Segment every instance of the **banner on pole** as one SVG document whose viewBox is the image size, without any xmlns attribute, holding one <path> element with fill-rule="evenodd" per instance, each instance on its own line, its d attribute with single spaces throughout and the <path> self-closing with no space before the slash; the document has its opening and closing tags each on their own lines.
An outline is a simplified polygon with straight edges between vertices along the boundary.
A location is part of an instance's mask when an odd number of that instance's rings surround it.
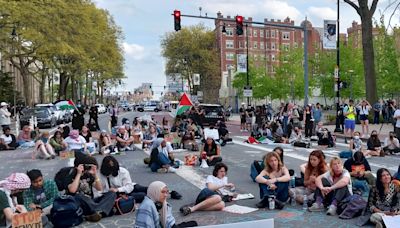
<svg viewBox="0 0 400 228">
<path fill-rule="evenodd" d="M 324 20 L 324 27 L 323 44 L 323 48 L 326 49 L 336 49 L 337 34 L 337 30 L 336 21 L 334 20 Z"/>
<path fill-rule="evenodd" d="M 237 72 L 240 73 L 246 73 L 247 71 L 247 58 L 246 60 L 247 55 L 245 54 L 237 54 Z"/>
<path fill-rule="evenodd" d="M 200 74 L 193 74 L 193 79 L 192 77 L 193 83 L 193 85 L 198 86 L 200 85 Z"/>
</svg>

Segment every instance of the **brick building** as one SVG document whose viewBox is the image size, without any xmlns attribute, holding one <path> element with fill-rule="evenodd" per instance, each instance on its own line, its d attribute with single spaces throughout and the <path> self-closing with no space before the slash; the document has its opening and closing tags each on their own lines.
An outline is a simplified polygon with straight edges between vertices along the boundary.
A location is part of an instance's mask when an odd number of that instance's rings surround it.
<svg viewBox="0 0 400 228">
<path fill-rule="evenodd" d="M 351 42 L 352 47 L 357 48 L 362 48 L 362 29 L 361 24 L 357 24 L 359 23 L 355 21 L 353 21 L 351 27 L 347 29 L 347 35 L 348 33 L 347 41 L 350 42 Z M 378 36 L 379 34 L 379 28 L 375 27 L 374 29 L 373 27 L 372 33 L 373 37 Z"/>
</svg>

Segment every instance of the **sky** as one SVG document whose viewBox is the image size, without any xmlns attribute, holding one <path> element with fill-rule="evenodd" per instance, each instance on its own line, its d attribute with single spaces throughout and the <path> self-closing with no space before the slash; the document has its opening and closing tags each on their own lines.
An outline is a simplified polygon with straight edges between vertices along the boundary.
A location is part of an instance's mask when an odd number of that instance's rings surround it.
<svg viewBox="0 0 400 228">
<path fill-rule="evenodd" d="M 180 10 L 181 14 L 200 15 L 200 6 L 203 17 L 206 12 L 209 17 L 216 17 L 218 11 L 222 13 L 224 17 L 240 15 L 253 18 L 253 21 L 264 21 L 264 18 L 282 20 L 288 17 L 295 21 L 295 25 L 299 25 L 306 17 L 316 27 L 323 27 L 323 19 L 337 20 L 337 0 L 150 0 L 144 1 L 140 0 L 93 0 L 98 7 L 108 10 L 115 20 L 118 26 L 122 28 L 124 34 L 123 47 L 125 59 L 125 78 L 122 86 L 116 90 L 125 90 L 132 91 L 143 83 L 152 83 L 155 94 L 159 95 L 166 83 L 165 68 L 165 60 L 161 55 L 160 40 L 167 32 L 174 32 L 173 10 Z M 359 17 L 352 7 L 340 0 L 340 33 L 345 33 L 347 28 L 351 27 L 352 20 L 360 23 Z M 383 10 L 395 0 L 379 0 L 378 8 L 374 16 L 379 19 L 383 11 L 387 21 L 395 6 L 385 11 Z M 185 18 L 181 17 L 181 23 L 182 27 L 202 23 L 213 29 L 214 25 L 214 20 Z M 393 17 L 391 25 L 399 24 L 399 15 L 397 12 Z"/>
</svg>

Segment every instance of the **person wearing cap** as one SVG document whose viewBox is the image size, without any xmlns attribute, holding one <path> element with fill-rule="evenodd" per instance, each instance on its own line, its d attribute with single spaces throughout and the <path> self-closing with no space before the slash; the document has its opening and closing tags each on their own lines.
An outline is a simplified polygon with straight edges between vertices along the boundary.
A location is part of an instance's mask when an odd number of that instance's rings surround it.
<svg viewBox="0 0 400 228">
<path fill-rule="evenodd" d="M 116 145 L 119 151 L 124 151 L 135 150 L 135 148 L 133 144 L 134 138 L 131 134 L 131 132 L 126 130 L 126 126 L 124 125 L 123 125 L 119 127 L 116 135 L 116 139 L 117 143 Z"/>
<path fill-rule="evenodd" d="M 11 131 L 9 127 L 6 127 L 2 129 L 4 134 L 0 136 L 0 150 L 13 150 L 17 148 L 18 146 L 15 135 L 11 134 Z"/>
<path fill-rule="evenodd" d="M 0 227 L 11 227 L 12 220 L 13 216 L 19 213 L 23 213 L 28 212 L 24 205 L 20 205 L 16 203 L 17 201 L 14 195 L 18 193 L 22 192 L 30 187 L 31 183 L 30 179 L 26 174 L 22 173 L 13 173 L 8 177 L 4 180 L 0 181 Z"/>
<path fill-rule="evenodd" d="M 75 153 L 80 153 L 82 154 L 86 152 L 86 141 L 84 137 L 80 135 L 78 130 L 72 130 L 69 135 L 64 141 L 67 143 L 69 152 L 70 151 L 75 151 Z"/>
<path fill-rule="evenodd" d="M 2 127 L 3 130 L 5 127 L 9 127 L 9 126 L 11 123 L 11 114 L 8 110 L 7 108 L 8 104 L 4 102 L 1 102 L 0 105 L 0 124 Z"/>
</svg>

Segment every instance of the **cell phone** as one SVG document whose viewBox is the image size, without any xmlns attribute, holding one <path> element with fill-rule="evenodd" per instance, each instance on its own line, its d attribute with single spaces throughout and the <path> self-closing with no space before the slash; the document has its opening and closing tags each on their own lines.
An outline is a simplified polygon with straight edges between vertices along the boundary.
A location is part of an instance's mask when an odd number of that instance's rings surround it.
<svg viewBox="0 0 400 228">
<path fill-rule="evenodd" d="M 84 170 L 87 171 L 91 169 L 92 167 L 92 165 L 90 164 L 84 164 Z"/>
</svg>

